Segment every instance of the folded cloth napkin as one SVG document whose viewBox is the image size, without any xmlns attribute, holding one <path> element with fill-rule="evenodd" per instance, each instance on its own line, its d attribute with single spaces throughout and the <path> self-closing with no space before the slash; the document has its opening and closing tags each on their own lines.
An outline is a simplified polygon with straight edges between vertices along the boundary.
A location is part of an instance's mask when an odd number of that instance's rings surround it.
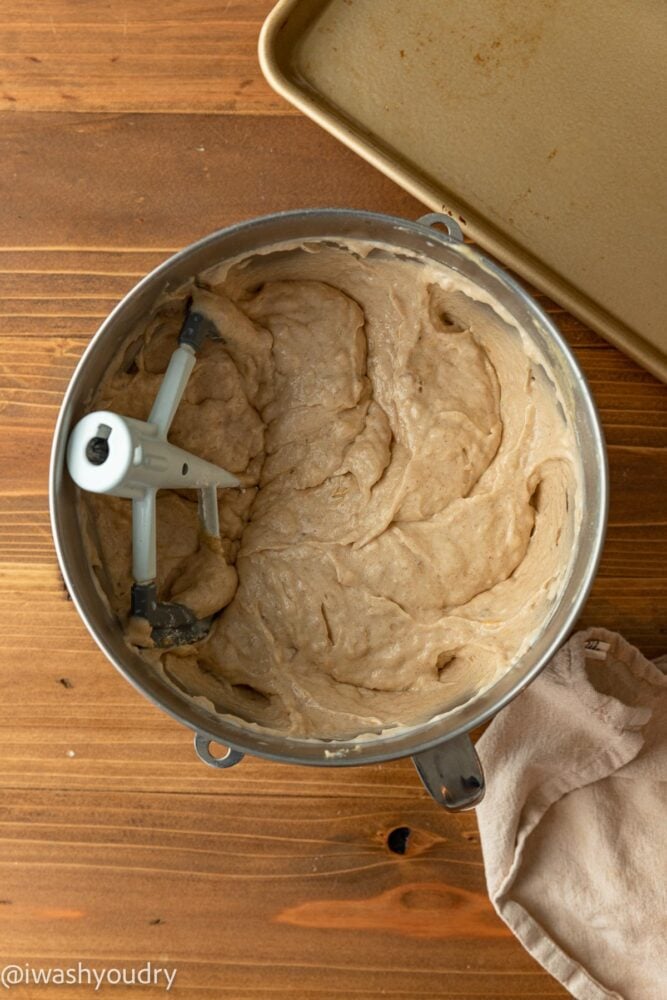
<svg viewBox="0 0 667 1000">
<path fill-rule="evenodd" d="M 620 636 L 599 628 L 575 634 L 538 679 L 495 719 L 476 745 L 487 776 L 488 791 L 477 811 L 489 895 L 497 911 L 534 958 L 580 1000 L 665 1000 L 667 993 L 667 656 L 652 663 Z"/>
</svg>

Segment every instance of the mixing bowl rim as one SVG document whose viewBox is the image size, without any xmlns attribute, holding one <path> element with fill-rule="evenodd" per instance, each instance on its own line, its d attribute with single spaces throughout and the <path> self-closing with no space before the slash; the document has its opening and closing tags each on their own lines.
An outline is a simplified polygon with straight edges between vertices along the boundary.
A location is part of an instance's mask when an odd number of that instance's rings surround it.
<svg viewBox="0 0 667 1000">
<path fill-rule="evenodd" d="M 177 721 L 214 743 L 224 745 L 237 752 L 280 762 L 314 766 L 350 766 L 371 764 L 417 755 L 456 739 L 485 722 L 508 704 L 538 676 L 565 640 L 590 592 L 602 553 L 609 507 L 608 460 L 602 427 L 591 391 L 572 350 L 546 312 L 512 275 L 476 247 L 463 244 L 459 235 L 451 235 L 432 228 L 433 224 L 365 210 L 337 208 L 311 208 L 273 213 L 255 217 L 214 231 L 173 253 L 137 282 L 118 302 L 96 330 L 73 372 L 61 404 L 54 430 L 49 469 L 49 511 L 56 554 L 68 593 L 87 629 L 102 652 L 125 679 L 146 698 Z M 434 736 L 394 752 L 387 748 L 394 734 L 366 741 L 309 740 L 286 736 L 292 743 L 334 751 L 331 756 L 314 759 L 249 746 L 235 736 L 238 728 L 227 738 L 207 729 L 205 720 L 193 721 L 164 703 L 145 688 L 111 652 L 82 607 L 69 570 L 65 544 L 60 534 L 57 512 L 58 479 L 63 470 L 70 405 L 77 393 L 80 376 L 99 341 L 131 301 L 171 272 L 175 265 L 235 234 L 282 221 L 298 221 L 305 218 L 326 220 L 355 218 L 359 222 L 370 221 L 415 233 L 421 237 L 443 243 L 455 250 L 465 245 L 465 255 L 493 274 L 523 305 L 555 342 L 566 360 L 587 414 L 599 477 L 600 504 L 596 514 L 586 569 L 567 614 L 542 655 L 502 696 L 478 713 L 473 720 L 456 725 L 444 736 Z M 335 753 L 335 748 L 349 748 L 360 745 L 365 751 L 361 759 Z M 340 239 L 341 235 L 324 231 L 320 234 L 304 236 L 304 241 Z M 396 736 L 405 737 L 430 724 L 431 720 L 414 726 L 401 728 Z M 388 247 L 391 241 L 368 240 Z M 448 216 L 442 215 L 443 224 L 452 223 Z M 429 257 L 427 244 L 421 254 Z M 437 214 L 428 213 L 428 218 L 433 221 Z M 279 245 L 278 240 L 261 247 Z M 258 735 L 258 731 L 248 730 L 249 734 Z M 281 734 L 266 734 L 274 739 Z"/>
</svg>

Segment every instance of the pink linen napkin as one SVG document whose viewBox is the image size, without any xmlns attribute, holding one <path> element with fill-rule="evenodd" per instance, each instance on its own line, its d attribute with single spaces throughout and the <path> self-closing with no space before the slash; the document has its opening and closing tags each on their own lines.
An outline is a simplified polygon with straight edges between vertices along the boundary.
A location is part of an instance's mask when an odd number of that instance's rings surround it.
<svg viewBox="0 0 667 1000">
<path fill-rule="evenodd" d="M 602 629 L 592 629 L 574 635 L 539 678 L 495 719 L 476 745 L 487 777 L 487 795 L 477 810 L 489 895 L 498 913 L 535 958 L 579 1000 L 667 1000 L 667 673 L 667 656 L 652 663 L 619 635 Z"/>
</svg>

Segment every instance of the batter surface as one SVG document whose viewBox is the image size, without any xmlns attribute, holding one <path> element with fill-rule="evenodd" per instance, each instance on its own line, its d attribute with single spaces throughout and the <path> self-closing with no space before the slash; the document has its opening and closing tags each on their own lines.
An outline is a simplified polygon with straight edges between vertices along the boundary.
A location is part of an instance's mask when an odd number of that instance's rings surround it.
<svg viewBox="0 0 667 1000">
<path fill-rule="evenodd" d="M 416 723 L 464 702 L 513 664 L 548 616 L 567 574 L 578 513 L 574 438 L 547 372 L 527 340 L 449 270 L 361 245 L 310 244 L 259 255 L 199 277 L 195 285 L 164 304 L 131 341 L 98 391 L 93 407 L 146 419 L 177 338 L 188 297 L 215 322 L 222 339 L 205 343 L 175 420 L 170 440 L 238 475 L 245 488 L 218 492 L 222 543 L 200 536 L 195 493 L 164 491 L 158 495 L 158 585 L 161 599 L 183 602 L 203 617 L 223 609 L 204 642 L 169 651 L 146 648 L 142 654 L 183 691 L 208 700 L 218 712 L 299 737 L 343 738 Z M 92 561 L 107 596 L 135 642 L 147 643 L 127 619 L 131 581 L 131 504 L 125 500 L 87 494 L 83 499 Z"/>
</svg>

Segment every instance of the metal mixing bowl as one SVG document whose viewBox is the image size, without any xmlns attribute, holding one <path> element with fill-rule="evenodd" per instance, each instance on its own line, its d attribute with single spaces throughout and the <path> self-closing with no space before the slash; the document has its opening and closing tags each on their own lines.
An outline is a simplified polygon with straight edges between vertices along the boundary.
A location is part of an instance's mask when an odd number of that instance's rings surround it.
<svg viewBox="0 0 667 1000">
<path fill-rule="evenodd" d="M 476 804 L 483 795 L 484 779 L 468 733 L 503 707 L 537 676 L 569 633 L 591 587 L 602 547 L 607 513 L 608 478 L 604 440 L 591 394 L 573 355 L 549 317 L 516 281 L 488 258 L 464 245 L 458 225 L 446 215 L 429 214 L 414 222 L 378 214 L 345 210 L 307 210 L 265 216 L 218 231 L 177 253 L 140 281 L 108 316 L 88 346 L 70 382 L 55 429 L 50 472 L 50 508 L 55 545 L 65 582 L 73 601 L 92 636 L 113 664 L 136 688 L 166 712 L 195 731 L 195 748 L 203 761 L 218 768 L 234 765 L 247 753 L 290 763 L 329 766 L 359 765 L 412 756 L 423 782 L 436 800 L 449 808 L 466 808 Z M 315 741 L 253 731 L 219 717 L 177 692 L 126 644 L 120 624 L 100 594 L 85 551 L 77 513 L 76 488 L 65 469 L 66 445 L 71 428 L 90 406 L 90 400 L 107 367 L 133 327 L 150 312 L 159 296 L 213 265 L 287 240 L 356 239 L 414 251 L 454 270 L 493 296 L 531 337 L 551 368 L 574 431 L 582 463 L 582 521 L 576 538 L 571 571 L 559 601 L 528 651 L 486 691 L 450 714 L 419 725 L 365 741 Z M 226 757 L 212 756 L 210 742 L 229 748 Z"/>
</svg>

